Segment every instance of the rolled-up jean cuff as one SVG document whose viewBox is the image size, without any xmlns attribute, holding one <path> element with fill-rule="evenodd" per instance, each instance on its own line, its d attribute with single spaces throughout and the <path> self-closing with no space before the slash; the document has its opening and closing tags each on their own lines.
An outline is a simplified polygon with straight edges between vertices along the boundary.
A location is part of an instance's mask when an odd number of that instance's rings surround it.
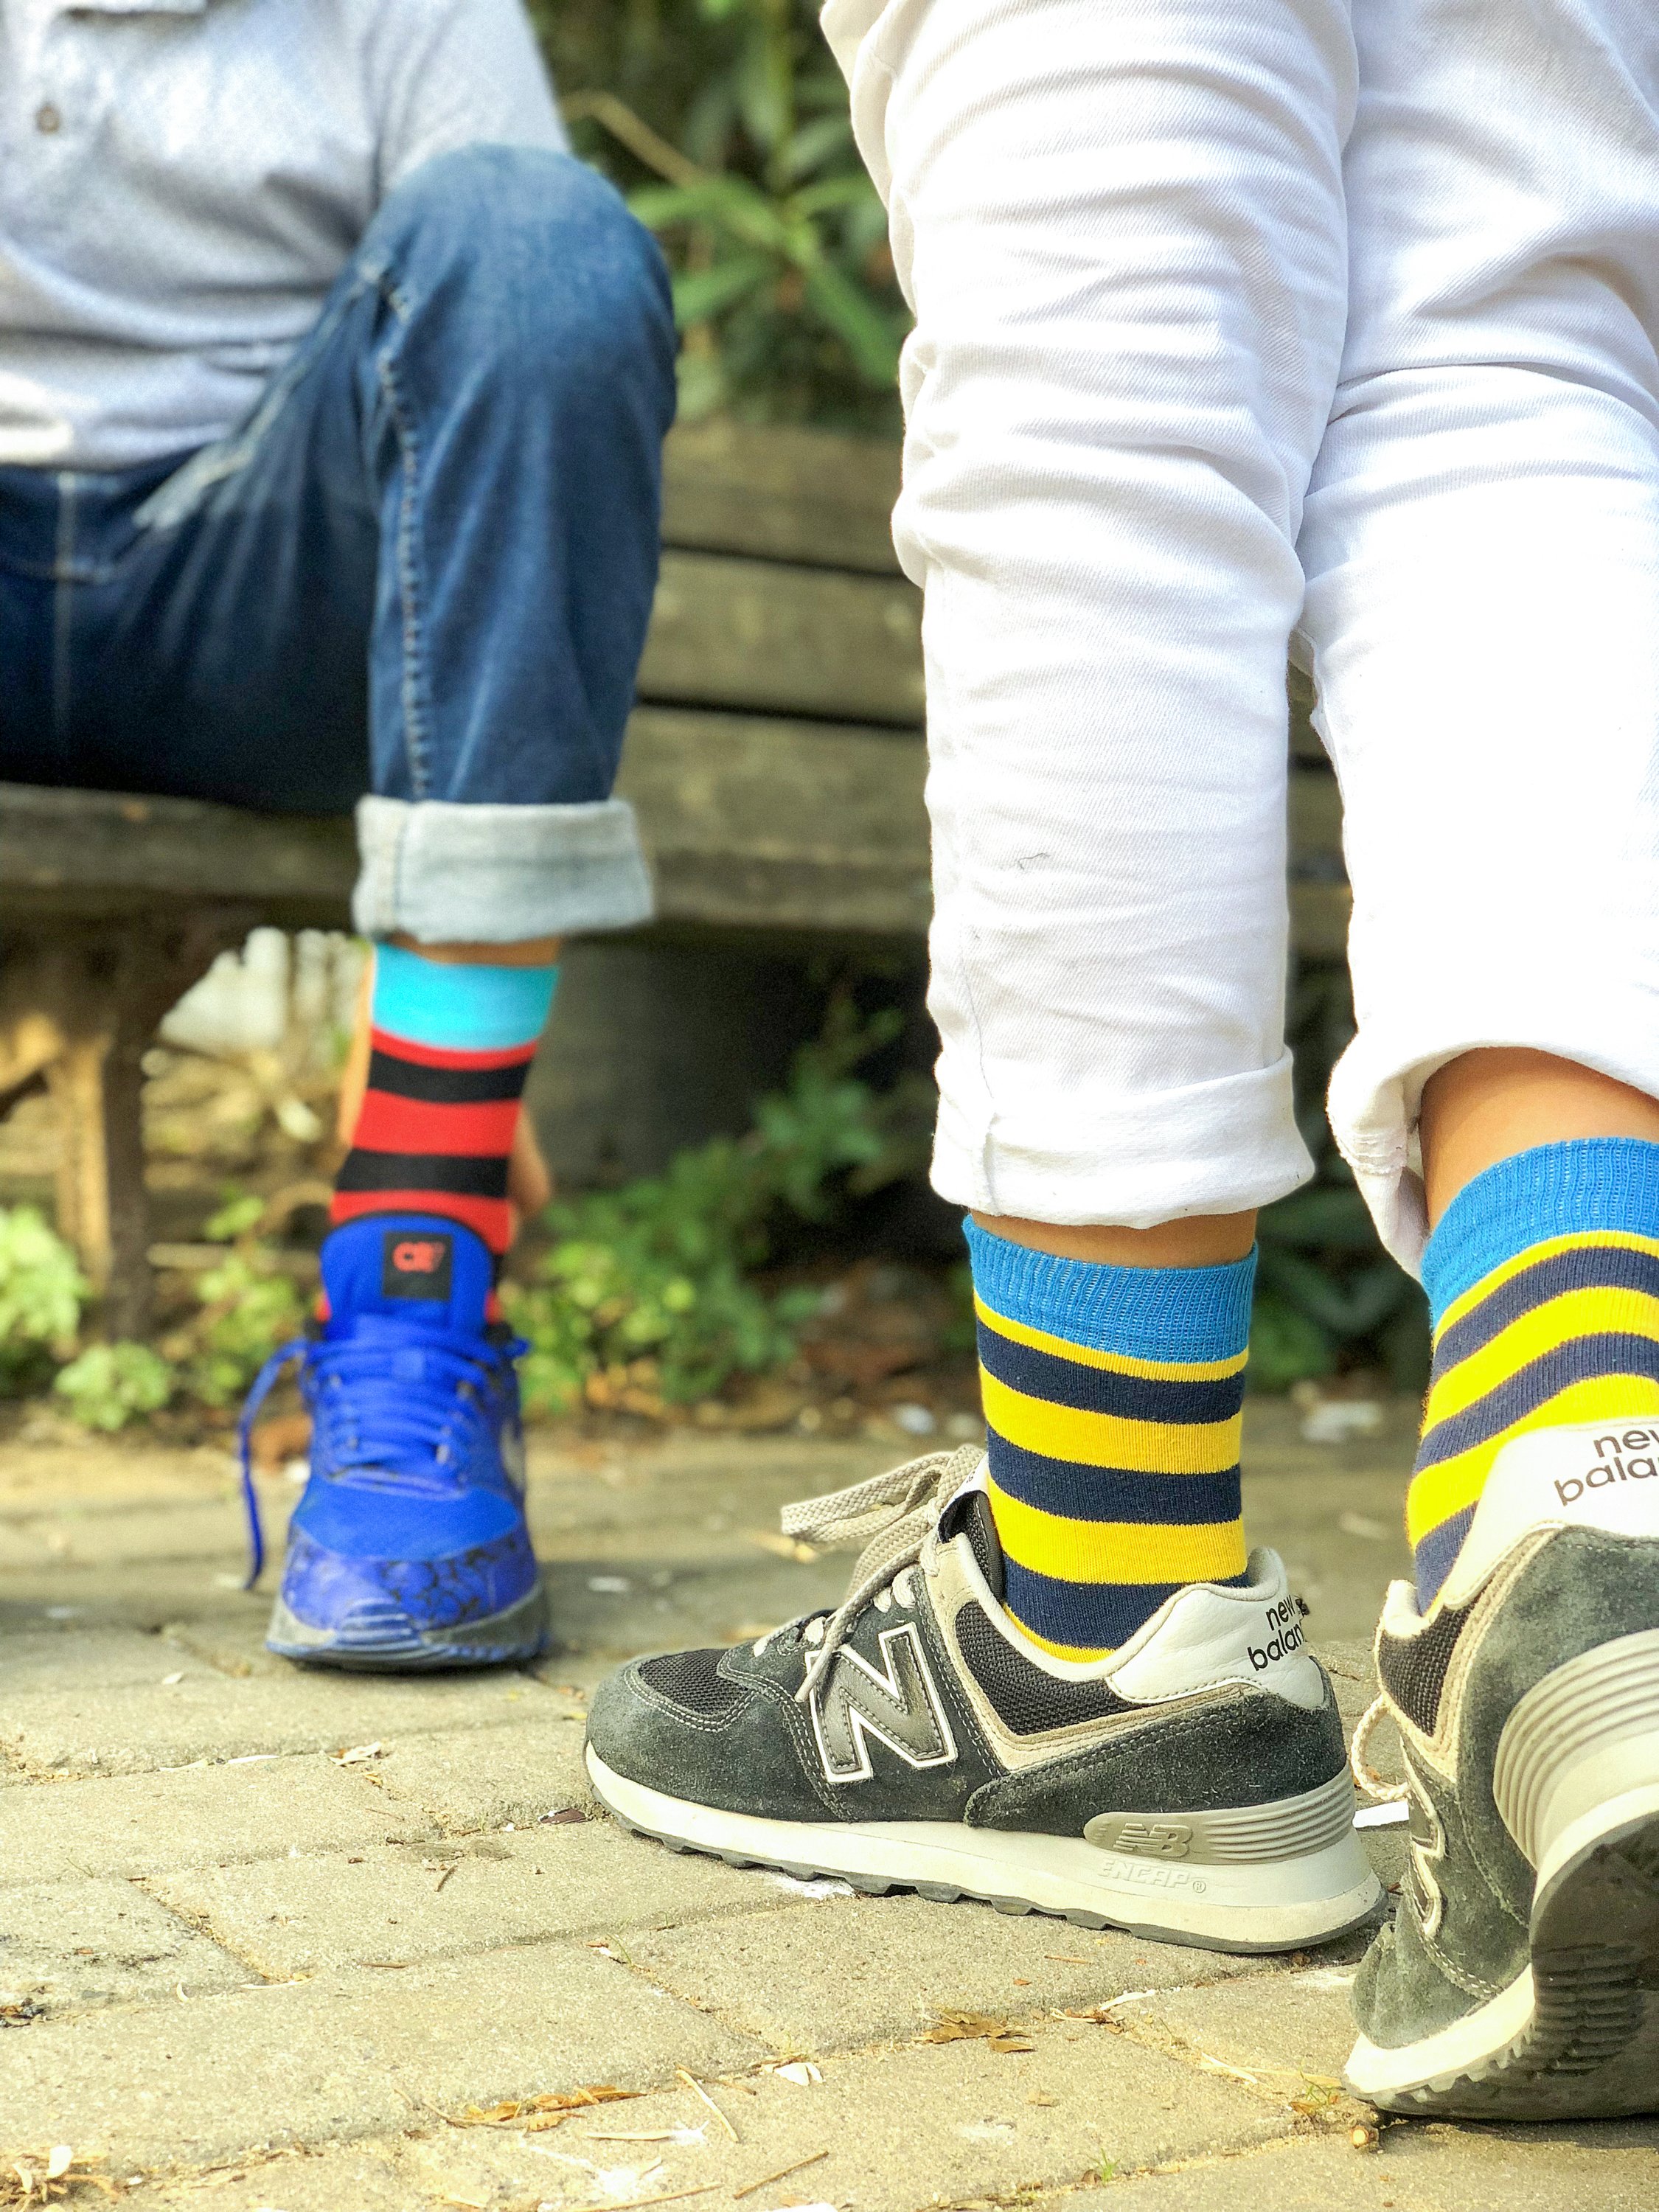
<svg viewBox="0 0 1659 2212">
<path fill-rule="evenodd" d="M 471 804 L 368 796 L 356 809 L 361 868 L 353 898 L 353 924 L 366 937 L 403 933 L 423 943 L 502 943 L 626 927 L 649 919 L 654 902 L 632 806 L 620 799 L 562 805 Z"/>
</svg>

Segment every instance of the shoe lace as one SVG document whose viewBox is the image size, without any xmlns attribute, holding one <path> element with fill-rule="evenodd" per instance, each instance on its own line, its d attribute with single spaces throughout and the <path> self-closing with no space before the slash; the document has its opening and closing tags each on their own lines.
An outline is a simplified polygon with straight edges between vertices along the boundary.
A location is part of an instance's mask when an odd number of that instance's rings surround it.
<svg viewBox="0 0 1659 2212">
<path fill-rule="evenodd" d="M 1410 1796 L 1410 1784 L 1406 1781 L 1390 1783 L 1378 1772 L 1370 1757 L 1370 1741 L 1379 1723 L 1389 1715 L 1389 1702 L 1385 1694 L 1377 1696 L 1361 1716 L 1354 1729 L 1348 1759 L 1354 1781 L 1363 1793 L 1377 1803 L 1402 1802 Z"/>
<path fill-rule="evenodd" d="M 252 1437 L 254 1421 L 273 1387 L 290 1363 L 301 1363 L 301 1389 L 313 1418 L 313 1451 L 332 1474 L 349 1470 L 373 1473 L 385 1487 L 432 1495 L 446 1494 L 471 1459 L 473 1447 L 492 1432 L 491 1414 L 516 1358 L 529 1348 L 515 1337 L 499 1345 L 435 1332 L 421 1339 L 419 1375 L 389 1372 L 388 1343 L 375 1335 L 297 1339 L 277 1348 L 267 1359 L 247 1395 L 239 1425 L 240 1480 L 249 1531 L 250 1570 L 243 1588 L 254 1589 L 263 1571 L 265 1554 L 261 1516 L 252 1472 Z"/>
<path fill-rule="evenodd" d="M 863 1547 L 842 1602 L 832 1613 L 803 1616 L 756 1643 L 757 1656 L 776 1636 L 794 1632 L 810 1646 L 796 1702 L 805 1703 L 864 1607 L 880 1598 L 916 1561 L 946 1502 L 975 1470 L 982 1455 L 981 1446 L 970 1444 L 951 1452 L 933 1452 L 838 1492 L 784 1506 L 780 1518 L 783 1534 L 826 1549 L 860 1542 Z"/>
</svg>

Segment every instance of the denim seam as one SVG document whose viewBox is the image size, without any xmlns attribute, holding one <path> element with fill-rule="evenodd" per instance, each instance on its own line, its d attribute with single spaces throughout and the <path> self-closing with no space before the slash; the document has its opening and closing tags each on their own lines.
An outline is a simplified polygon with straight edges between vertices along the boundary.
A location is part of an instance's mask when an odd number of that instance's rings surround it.
<svg viewBox="0 0 1659 2212">
<path fill-rule="evenodd" d="M 278 370 L 250 416 L 229 435 L 199 450 L 133 512 L 133 524 L 139 530 L 176 528 L 184 522 L 215 486 L 240 473 L 255 459 L 268 434 L 312 368 L 336 328 L 367 287 L 360 282 L 333 303 Z"/>
<path fill-rule="evenodd" d="M 388 350 L 379 356 L 376 370 L 399 441 L 402 492 L 396 542 L 396 557 L 402 609 L 403 672 L 400 690 L 405 749 L 409 760 L 412 795 L 417 801 L 431 797 L 424 636 L 420 582 L 418 499 L 420 451 L 418 433 L 398 380 L 395 364 Z M 401 326 L 408 325 L 410 305 L 388 270 L 376 271 L 379 289 Z"/>
<path fill-rule="evenodd" d="M 75 473 L 68 471 L 60 473 L 53 576 L 52 725 L 54 738 L 60 749 L 67 746 L 72 712 L 71 651 L 74 602 L 74 554 L 77 519 L 77 489 Z"/>
</svg>

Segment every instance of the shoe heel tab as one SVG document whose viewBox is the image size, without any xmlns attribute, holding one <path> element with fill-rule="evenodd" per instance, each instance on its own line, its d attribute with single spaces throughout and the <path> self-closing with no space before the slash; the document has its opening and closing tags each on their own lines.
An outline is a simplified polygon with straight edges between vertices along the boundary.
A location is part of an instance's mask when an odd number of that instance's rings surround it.
<svg viewBox="0 0 1659 2212">
<path fill-rule="evenodd" d="M 1499 1562 L 1525 1537 L 1543 1528 L 1583 1526 L 1620 1535 L 1659 1541 L 1659 1419 L 1644 1414 L 1620 1420 L 1568 1424 L 1533 1431 L 1512 1440 L 1496 1456 L 1443 1595 L 1447 1604 L 1466 1603 Z"/>
<path fill-rule="evenodd" d="M 1173 1596 L 1116 1660 L 1108 1674 L 1113 1688 L 1138 1701 L 1164 1699 L 1231 1681 L 1271 1692 L 1308 1711 L 1322 1707 L 1329 1690 L 1323 1671 L 1307 1650 L 1305 1620 L 1300 1602 L 1290 1590 L 1281 1562 L 1271 1552 L 1257 1551 L 1250 1555 L 1251 1583 L 1247 1586 L 1191 1585 Z"/>
</svg>

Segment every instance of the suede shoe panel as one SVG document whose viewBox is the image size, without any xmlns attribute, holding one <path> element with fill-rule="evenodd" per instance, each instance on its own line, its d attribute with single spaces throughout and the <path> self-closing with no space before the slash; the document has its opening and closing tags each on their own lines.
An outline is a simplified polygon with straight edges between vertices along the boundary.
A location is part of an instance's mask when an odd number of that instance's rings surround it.
<svg viewBox="0 0 1659 2212">
<path fill-rule="evenodd" d="M 967 1816 L 974 1825 L 1078 1836 L 1092 1817 L 1108 1808 L 1168 1813 L 1219 1810 L 1297 1796 L 1329 1783 L 1346 1764 L 1342 1725 L 1328 1685 L 1328 1703 L 1317 1711 L 1300 1711 L 1272 1696 L 1230 1686 L 1182 1706 L 1146 1708 L 1132 1718 L 1120 1718 L 1089 1748 L 1001 1777 L 975 1794 Z"/>
<path fill-rule="evenodd" d="M 1580 1655 L 1659 1622 L 1659 1545 L 1583 1528 L 1566 1528 L 1533 1540 L 1494 1575 L 1474 1601 L 1441 1692 L 1434 1735 L 1425 1738 L 1402 1717 L 1401 1734 L 1413 1790 L 1410 1856 L 1395 1930 L 1375 1945 L 1352 1992 L 1355 2020 L 1373 2045 L 1402 2047 L 1455 2021 L 1510 1984 L 1527 1966 L 1534 1873 L 1501 1817 L 1492 1786 L 1499 1738 L 1521 1698 L 1547 1675 Z M 1399 1667 L 1385 1655 L 1384 1680 Z"/>
</svg>

